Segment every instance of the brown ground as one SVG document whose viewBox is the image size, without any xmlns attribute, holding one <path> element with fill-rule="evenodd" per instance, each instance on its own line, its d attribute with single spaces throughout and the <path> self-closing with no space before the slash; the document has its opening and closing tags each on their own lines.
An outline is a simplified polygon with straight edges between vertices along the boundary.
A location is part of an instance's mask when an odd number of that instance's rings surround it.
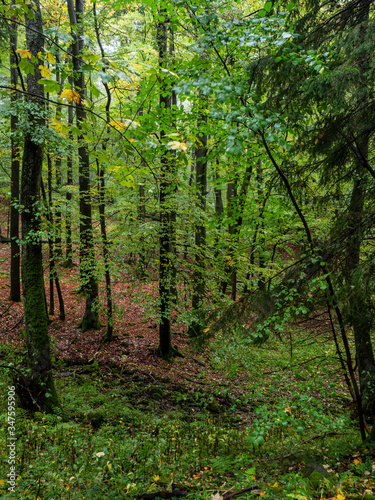
<svg viewBox="0 0 375 500">
<path fill-rule="evenodd" d="M 155 351 L 158 346 L 158 327 L 150 311 L 148 303 L 157 293 L 157 282 L 136 284 L 124 275 L 121 282 L 114 283 L 113 290 L 114 302 L 116 309 L 114 329 L 115 340 L 110 343 L 102 344 L 101 340 L 106 330 L 104 325 L 100 330 L 83 332 L 77 326 L 84 313 L 85 301 L 74 291 L 79 284 L 78 259 L 70 270 L 58 265 L 58 273 L 64 300 L 66 318 L 63 322 L 58 319 L 59 305 L 55 290 L 55 315 L 50 317 L 51 323 L 49 329 L 53 356 L 67 365 L 81 366 L 95 359 L 102 366 L 115 366 L 124 373 L 140 372 L 151 379 L 168 379 L 171 384 L 185 384 L 201 386 L 202 381 L 196 381 L 195 376 L 204 369 L 210 382 L 218 381 L 219 375 L 211 371 L 204 351 L 198 355 L 189 345 L 184 326 L 176 323 L 172 326 L 173 336 L 172 342 L 185 357 L 175 359 L 172 364 L 157 357 Z M 22 331 L 24 327 L 22 303 L 16 303 L 9 300 L 10 280 L 9 276 L 10 260 L 10 243 L 0 243 L 0 344 L 11 344 L 18 349 L 24 342 Z M 3 237 L 8 237 L 8 203 L 2 197 L 0 201 L 0 230 Z M 47 300 L 49 295 L 47 245 L 45 245 L 45 285 Z M 101 302 L 103 309 L 105 304 L 105 287 L 103 281 L 100 285 Z M 102 324 L 107 323 L 104 311 L 101 315 Z"/>
</svg>

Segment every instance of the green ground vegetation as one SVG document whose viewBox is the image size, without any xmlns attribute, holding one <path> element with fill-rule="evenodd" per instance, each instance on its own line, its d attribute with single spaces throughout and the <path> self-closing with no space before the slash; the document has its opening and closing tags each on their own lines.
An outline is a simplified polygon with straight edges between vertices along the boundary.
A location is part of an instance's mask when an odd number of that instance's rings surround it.
<svg viewBox="0 0 375 500">
<path fill-rule="evenodd" d="M 263 346 L 256 346 L 240 333 L 214 338 L 204 350 L 205 369 L 194 380 L 176 384 L 167 377 L 158 379 L 136 369 L 131 371 L 108 365 L 58 367 L 55 374 L 56 385 L 62 402 L 61 414 L 49 415 L 37 413 L 32 416 L 17 409 L 17 499 L 108 499 L 135 498 L 139 495 L 177 488 L 188 493 L 187 498 L 208 499 L 215 493 L 255 486 L 253 490 L 239 498 L 290 499 L 374 499 L 373 460 L 375 449 L 369 444 L 361 444 L 354 408 L 344 386 L 331 340 L 291 326 L 289 339 L 271 339 Z M 1 461 L 6 464 L 6 389 L 11 380 L 1 373 Z M 0 478 L 1 498 L 7 497 L 6 465 Z M 290 357 L 291 338 L 293 342 L 293 351 Z M 7 351 L 9 359 L 16 354 Z"/>
</svg>

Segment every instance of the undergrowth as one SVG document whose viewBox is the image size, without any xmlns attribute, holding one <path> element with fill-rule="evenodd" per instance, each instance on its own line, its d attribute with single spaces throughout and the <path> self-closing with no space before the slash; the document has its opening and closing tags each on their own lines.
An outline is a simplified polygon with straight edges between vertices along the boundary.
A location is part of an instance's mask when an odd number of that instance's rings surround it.
<svg viewBox="0 0 375 500">
<path fill-rule="evenodd" d="M 15 493 L 7 493 L 7 476 L 8 466 L 6 395 L 10 379 L 6 369 L 1 373 L 1 463 L 0 490 L 1 498 L 83 500 L 134 498 L 138 495 L 176 488 L 188 493 L 187 498 L 208 499 L 217 491 L 236 490 L 254 485 L 252 492 L 243 494 L 240 498 L 301 499 L 335 498 L 339 500 L 375 498 L 374 466 L 372 462 L 374 449 L 361 445 L 354 414 L 329 342 L 299 342 L 291 346 L 289 340 L 270 339 L 265 345 L 256 347 L 243 335 L 237 334 L 232 337 L 216 337 L 206 349 L 212 367 L 199 375 L 199 385 L 175 385 L 166 380 L 149 379 L 133 374 L 120 373 L 100 365 L 92 372 L 79 368 L 66 372 L 64 366 L 55 375 L 62 406 L 61 414 L 47 415 L 37 413 L 32 416 L 18 408 L 16 423 L 17 484 Z M 317 469 L 311 475 L 306 472 L 311 464 Z M 293 332 L 294 338 L 304 338 L 301 332 Z"/>
</svg>

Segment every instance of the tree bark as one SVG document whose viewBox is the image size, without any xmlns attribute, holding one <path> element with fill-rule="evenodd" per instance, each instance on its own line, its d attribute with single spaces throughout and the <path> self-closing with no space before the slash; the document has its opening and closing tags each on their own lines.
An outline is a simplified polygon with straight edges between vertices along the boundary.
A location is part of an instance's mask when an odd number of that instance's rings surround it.
<svg viewBox="0 0 375 500">
<path fill-rule="evenodd" d="M 72 151 L 69 151 L 67 158 L 67 180 L 66 203 L 65 228 L 66 237 L 65 256 L 65 260 L 64 267 L 72 267 L 73 260 L 72 232 L 72 218 L 71 214 L 72 210 L 72 194 L 70 190 L 73 183 L 73 160 Z M 68 114 L 69 136 L 70 141 L 72 141 L 73 137 L 70 129 L 73 124 L 74 115 L 73 110 L 73 104 L 70 104 L 68 108 Z M 70 84 L 73 85 L 72 79 L 70 77 Z"/>
<path fill-rule="evenodd" d="M 50 343 L 48 333 L 48 319 L 45 303 L 45 296 L 43 274 L 40 209 L 40 198 L 41 176 L 43 160 L 43 135 L 45 131 L 44 106 L 43 102 L 44 92 L 43 86 L 37 83 L 41 77 L 39 65 L 44 63 L 40 62 L 35 64 L 34 74 L 28 74 L 27 79 L 28 103 L 33 107 L 29 114 L 30 126 L 25 135 L 21 183 L 22 227 L 22 277 L 24 312 L 27 348 L 27 358 L 29 371 L 27 375 L 27 387 L 20 387 L 20 398 L 21 406 L 42 411 L 53 412 L 58 403 L 57 397 L 53 382 L 50 349 Z M 43 28 L 39 0 L 35 0 L 34 4 L 35 8 L 34 19 L 29 19 L 26 15 L 26 37 L 28 50 L 35 58 L 39 52 L 43 52 Z"/>
<path fill-rule="evenodd" d="M 348 319 L 353 328 L 362 402 L 364 414 L 371 419 L 375 420 L 375 362 L 371 338 L 371 334 L 373 323 L 370 299 L 366 284 L 366 278 L 362 272 L 360 260 L 361 246 L 363 239 L 363 225 L 362 221 L 364 213 L 366 175 L 358 171 L 358 175 L 354 182 L 350 204 L 348 210 L 348 237 L 346 246 L 345 267 L 345 275 L 349 297 L 349 310 Z M 362 151 L 367 159 L 367 145 Z"/>
<path fill-rule="evenodd" d="M 205 285 L 206 239 L 206 228 L 204 220 L 201 218 L 195 227 L 195 264 L 193 276 L 192 313 L 193 318 L 188 331 L 188 335 L 192 337 L 199 337 L 203 332 L 204 325 L 203 320 L 205 292 L 206 288 Z M 206 210 L 207 180 L 207 136 L 204 132 L 197 136 L 199 144 L 195 151 L 195 177 L 198 201 L 199 216 L 203 215 Z M 201 114 L 198 129 L 207 122 L 207 115 Z"/>
<path fill-rule="evenodd" d="M 173 232 L 172 223 L 173 219 L 171 207 L 171 197 L 173 170 L 169 151 L 164 151 L 161 157 L 159 195 L 160 215 L 159 250 L 160 254 L 159 261 L 159 289 L 160 311 L 159 342 L 158 353 L 164 358 L 169 358 L 173 352 L 171 341 L 171 320 L 170 318 L 172 305 L 171 294 L 173 287 L 173 278 L 172 239 Z M 165 20 L 159 20 L 157 27 L 157 42 L 159 54 L 159 66 L 161 70 L 167 66 L 168 52 L 168 27 L 166 19 L 167 13 L 167 9 L 159 9 L 159 15 Z M 165 81 L 165 75 L 160 70 L 161 84 L 159 102 L 160 107 L 163 111 L 171 108 L 172 104 L 171 94 L 168 90 Z M 166 136 L 166 132 L 161 129 L 160 134 L 161 142 Z"/>
<path fill-rule="evenodd" d="M 83 0 L 76 0 L 76 5 L 74 10 L 73 0 L 67 0 L 70 23 L 75 28 L 73 32 L 74 41 L 72 48 L 75 88 L 79 95 L 79 99 L 76 103 L 76 118 L 78 127 L 81 131 L 78 140 L 79 172 L 79 181 L 80 235 L 80 262 L 81 292 L 86 300 L 85 312 L 80 324 L 83 331 L 90 329 L 98 329 L 100 325 L 99 318 L 99 293 L 96 272 L 96 261 L 94 247 L 92 224 L 92 211 L 90 187 L 90 160 L 87 145 L 83 135 L 82 128 L 86 120 L 86 113 L 83 102 L 86 94 L 86 90 L 84 74 L 81 68 L 82 64 L 81 55 L 84 46 L 82 35 Z"/>
<path fill-rule="evenodd" d="M 99 209 L 99 214 L 104 262 L 105 270 L 106 291 L 107 301 L 107 330 L 103 341 L 110 342 L 113 338 L 113 319 L 112 292 L 110 268 L 109 241 L 108 243 L 106 224 L 105 211 L 105 195 L 106 191 L 105 182 L 105 172 L 104 165 L 97 160 L 98 174 L 98 187 Z M 103 61 L 105 57 L 104 50 L 100 38 L 99 27 L 98 29 L 96 10 L 96 3 L 94 0 L 93 7 L 95 30 L 98 44 L 100 48 Z M 106 106 L 106 120 L 108 124 L 110 120 L 111 93 L 107 82 L 103 82 L 107 97 Z M 103 150 L 106 150 L 108 136 L 103 142 Z M 101 71 L 106 72 L 105 66 L 104 65 Z"/>
</svg>

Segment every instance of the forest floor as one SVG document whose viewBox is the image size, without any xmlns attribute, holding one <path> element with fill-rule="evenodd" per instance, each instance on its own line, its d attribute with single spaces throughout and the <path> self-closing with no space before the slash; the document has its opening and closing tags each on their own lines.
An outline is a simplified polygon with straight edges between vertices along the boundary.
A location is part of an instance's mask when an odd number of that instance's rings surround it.
<svg viewBox="0 0 375 500">
<path fill-rule="evenodd" d="M 57 315 L 51 316 L 50 332 L 56 385 L 62 409 L 53 416 L 37 413 L 32 417 L 17 408 L 17 485 L 15 494 L 7 492 L 8 450 L 6 446 L 6 388 L 11 383 L 10 370 L 1 369 L 0 426 L 0 494 L 1 498 L 43 499 L 65 499 L 180 498 L 218 500 L 231 498 L 365 500 L 375 499 L 375 450 L 368 444 L 361 444 L 352 404 L 342 379 L 324 315 L 312 320 L 289 326 L 284 339 L 271 338 L 266 344 L 256 348 L 243 334 L 217 335 L 198 350 L 189 340 L 182 324 L 174 323 L 173 343 L 184 356 L 169 362 L 157 358 L 158 330 L 150 307 L 157 292 L 157 283 L 140 283 L 124 276 L 114 286 L 116 310 L 114 331 L 115 339 L 109 344 L 100 343 L 106 328 L 83 333 L 77 326 L 83 314 L 84 303 L 75 292 L 78 281 L 78 269 L 76 261 L 72 269 L 58 268 L 65 304 L 66 320 L 60 321 Z M 23 316 L 22 304 L 9 301 L 10 244 L 0 244 L 0 361 L 3 367 L 21 360 L 24 351 Z"/>
</svg>

